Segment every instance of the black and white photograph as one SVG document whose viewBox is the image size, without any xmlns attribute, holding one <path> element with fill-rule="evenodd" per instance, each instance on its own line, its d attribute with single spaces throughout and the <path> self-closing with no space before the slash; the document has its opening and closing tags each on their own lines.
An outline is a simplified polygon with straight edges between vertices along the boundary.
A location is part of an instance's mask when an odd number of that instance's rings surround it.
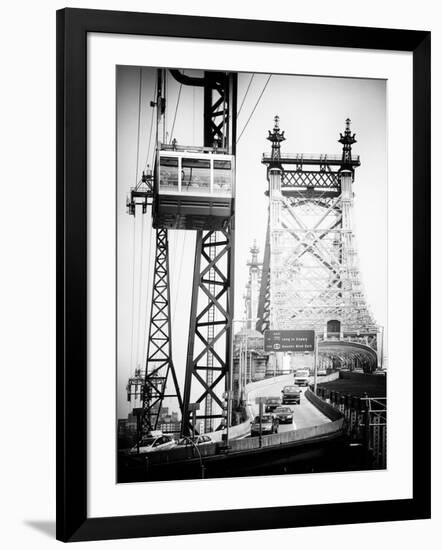
<svg viewBox="0 0 442 550">
<path fill-rule="evenodd" d="M 387 311 L 387 194 L 387 82 L 381 79 L 215 71 L 201 69 L 118 65 L 116 69 L 116 178 L 117 374 L 116 395 L 117 483 L 382 470 L 388 468 L 387 429 L 388 326 Z"/>
<path fill-rule="evenodd" d="M 343 550 L 434 549 L 442 537 L 442 408 L 438 342 L 442 333 L 442 215 L 442 186 L 437 161 L 442 149 L 442 24 L 438 2 L 343 1 L 281 2 L 183 0 L 31 1 L 2 4 L 2 176 L 1 361 L 2 368 L 1 549 L 50 550 L 75 541 L 83 548 L 171 550 Z"/>
</svg>

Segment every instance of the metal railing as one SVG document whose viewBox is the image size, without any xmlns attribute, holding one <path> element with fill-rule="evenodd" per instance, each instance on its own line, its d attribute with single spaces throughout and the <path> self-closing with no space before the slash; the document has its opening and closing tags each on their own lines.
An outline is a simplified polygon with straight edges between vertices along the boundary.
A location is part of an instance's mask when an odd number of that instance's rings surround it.
<svg viewBox="0 0 442 550">
<path fill-rule="evenodd" d="M 364 445 L 367 450 L 371 455 L 373 468 L 385 468 L 387 459 L 387 397 L 358 397 L 325 388 L 318 388 L 317 395 L 322 399 L 340 411 L 344 416 L 346 424 L 346 431 L 351 441 L 358 442 Z"/>
<path fill-rule="evenodd" d="M 334 163 L 342 161 L 342 154 L 330 154 L 308 153 L 281 153 L 279 157 L 281 161 L 288 160 L 301 163 L 306 162 L 315 162 L 327 164 L 327 162 L 332 162 Z M 272 154 L 266 152 L 262 154 L 262 161 L 268 161 L 272 160 Z M 352 164 L 356 164 L 360 162 L 360 155 L 353 155 L 351 161 Z"/>
</svg>

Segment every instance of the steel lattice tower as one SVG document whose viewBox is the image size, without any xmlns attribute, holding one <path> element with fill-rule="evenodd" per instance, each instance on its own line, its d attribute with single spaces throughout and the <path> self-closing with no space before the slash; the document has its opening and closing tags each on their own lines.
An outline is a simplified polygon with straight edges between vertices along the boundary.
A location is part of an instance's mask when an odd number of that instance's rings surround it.
<svg viewBox="0 0 442 550">
<path fill-rule="evenodd" d="M 267 167 L 269 206 L 268 226 L 262 278 L 258 329 L 262 331 L 269 329 L 312 329 L 325 337 L 332 327 L 338 327 L 339 337 L 365 338 L 364 342 L 376 349 L 376 335 L 378 330 L 365 299 L 357 258 L 352 221 L 354 169 L 360 165 L 359 157 L 352 157 L 351 147 L 356 141 L 350 129 L 350 119 L 346 120 L 346 129 L 338 141 L 344 145 L 342 155 L 319 155 L 281 154 L 281 143 L 285 138 L 279 127 L 279 119 L 275 116 L 275 124 L 267 139 L 272 143 L 272 154 L 264 154 L 262 161 Z"/>
<path fill-rule="evenodd" d="M 233 280 L 234 222 L 234 207 L 232 204 L 232 217 L 221 230 L 197 230 L 194 270 L 185 381 L 183 395 L 183 410 L 182 435 L 189 435 L 194 429 L 191 424 L 189 406 L 192 401 L 202 406 L 195 417 L 196 421 L 204 421 L 204 431 L 210 431 L 229 421 L 229 411 L 225 412 L 225 402 L 223 395 L 229 390 L 232 359 Z M 237 77 L 236 73 L 205 72 L 202 80 L 181 75 L 175 71 L 171 71 L 175 78 L 184 83 L 204 87 L 204 146 L 220 148 L 234 155 L 236 150 L 236 111 Z"/>
<path fill-rule="evenodd" d="M 177 398 L 180 410 L 182 409 L 182 402 L 172 358 L 171 320 L 168 248 L 168 232 L 164 229 L 156 229 L 156 245 L 150 321 L 144 384 L 142 392 L 143 402 L 143 430 L 157 429 L 162 403 L 165 398 Z M 170 374 L 172 377 L 173 391 L 166 392 Z"/>
</svg>

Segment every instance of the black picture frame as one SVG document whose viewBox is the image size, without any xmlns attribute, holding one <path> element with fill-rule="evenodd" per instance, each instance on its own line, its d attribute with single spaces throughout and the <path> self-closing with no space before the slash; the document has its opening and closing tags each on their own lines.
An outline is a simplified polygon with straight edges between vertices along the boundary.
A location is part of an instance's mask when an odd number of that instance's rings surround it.
<svg viewBox="0 0 442 550">
<path fill-rule="evenodd" d="M 78 541 L 293 527 L 350 523 L 421 519 L 430 517 L 430 119 L 430 32 L 281 22 L 75 9 L 57 11 L 57 387 L 57 540 Z M 413 54 L 413 360 L 413 410 L 418 411 L 419 421 L 413 422 L 413 499 L 395 500 L 183 513 L 91 518 L 87 517 L 87 250 L 87 33 L 103 33 L 229 40 L 300 45 L 406 51 Z"/>
</svg>

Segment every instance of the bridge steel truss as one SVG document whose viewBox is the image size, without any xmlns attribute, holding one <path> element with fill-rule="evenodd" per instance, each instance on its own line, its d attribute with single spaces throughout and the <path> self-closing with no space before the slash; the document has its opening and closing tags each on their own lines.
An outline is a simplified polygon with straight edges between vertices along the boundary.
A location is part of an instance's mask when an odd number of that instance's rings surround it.
<svg viewBox="0 0 442 550">
<path fill-rule="evenodd" d="M 164 398 L 176 398 L 181 411 L 182 409 L 182 400 L 172 357 L 171 313 L 170 300 L 168 234 L 167 229 L 157 229 L 154 270 L 148 342 L 144 380 L 141 393 L 142 407 L 141 432 L 157 429 Z M 172 388 L 169 383 L 170 375 L 172 379 Z"/>
<path fill-rule="evenodd" d="M 233 275 L 232 251 L 233 247 L 233 233 L 229 227 L 221 231 L 197 232 L 190 324 L 185 385 L 183 399 L 183 434 L 189 434 L 192 430 L 189 413 L 189 405 L 191 398 L 196 403 L 203 404 L 201 413 L 196 414 L 196 420 L 203 420 L 205 432 L 212 431 L 225 418 L 223 394 L 228 388 L 228 377 L 232 360 L 231 353 L 233 297 L 232 281 Z"/>
<path fill-rule="evenodd" d="M 343 155 L 305 155 L 280 153 L 281 134 L 277 120 L 268 138 L 272 143 L 272 155 L 264 154 L 262 161 L 268 168 L 269 194 L 269 215 L 261 287 L 259 320 L 257 327 L 262 332 L 266 329 L 313 329 L 320 335 L 327 335 L 327 321 L 340 321 L 341 331 L 336 336 L 342 340 L 364 341 L 376 350 L 378 329 L 366 301 L 358 265 L 352 221 L 354 168 L 360 165 L 359 157 L 351 158 L 351 144 L 356 142 L 350 132 L 349 120 L 340 141 L 344 146 Z"/>
</svg>

